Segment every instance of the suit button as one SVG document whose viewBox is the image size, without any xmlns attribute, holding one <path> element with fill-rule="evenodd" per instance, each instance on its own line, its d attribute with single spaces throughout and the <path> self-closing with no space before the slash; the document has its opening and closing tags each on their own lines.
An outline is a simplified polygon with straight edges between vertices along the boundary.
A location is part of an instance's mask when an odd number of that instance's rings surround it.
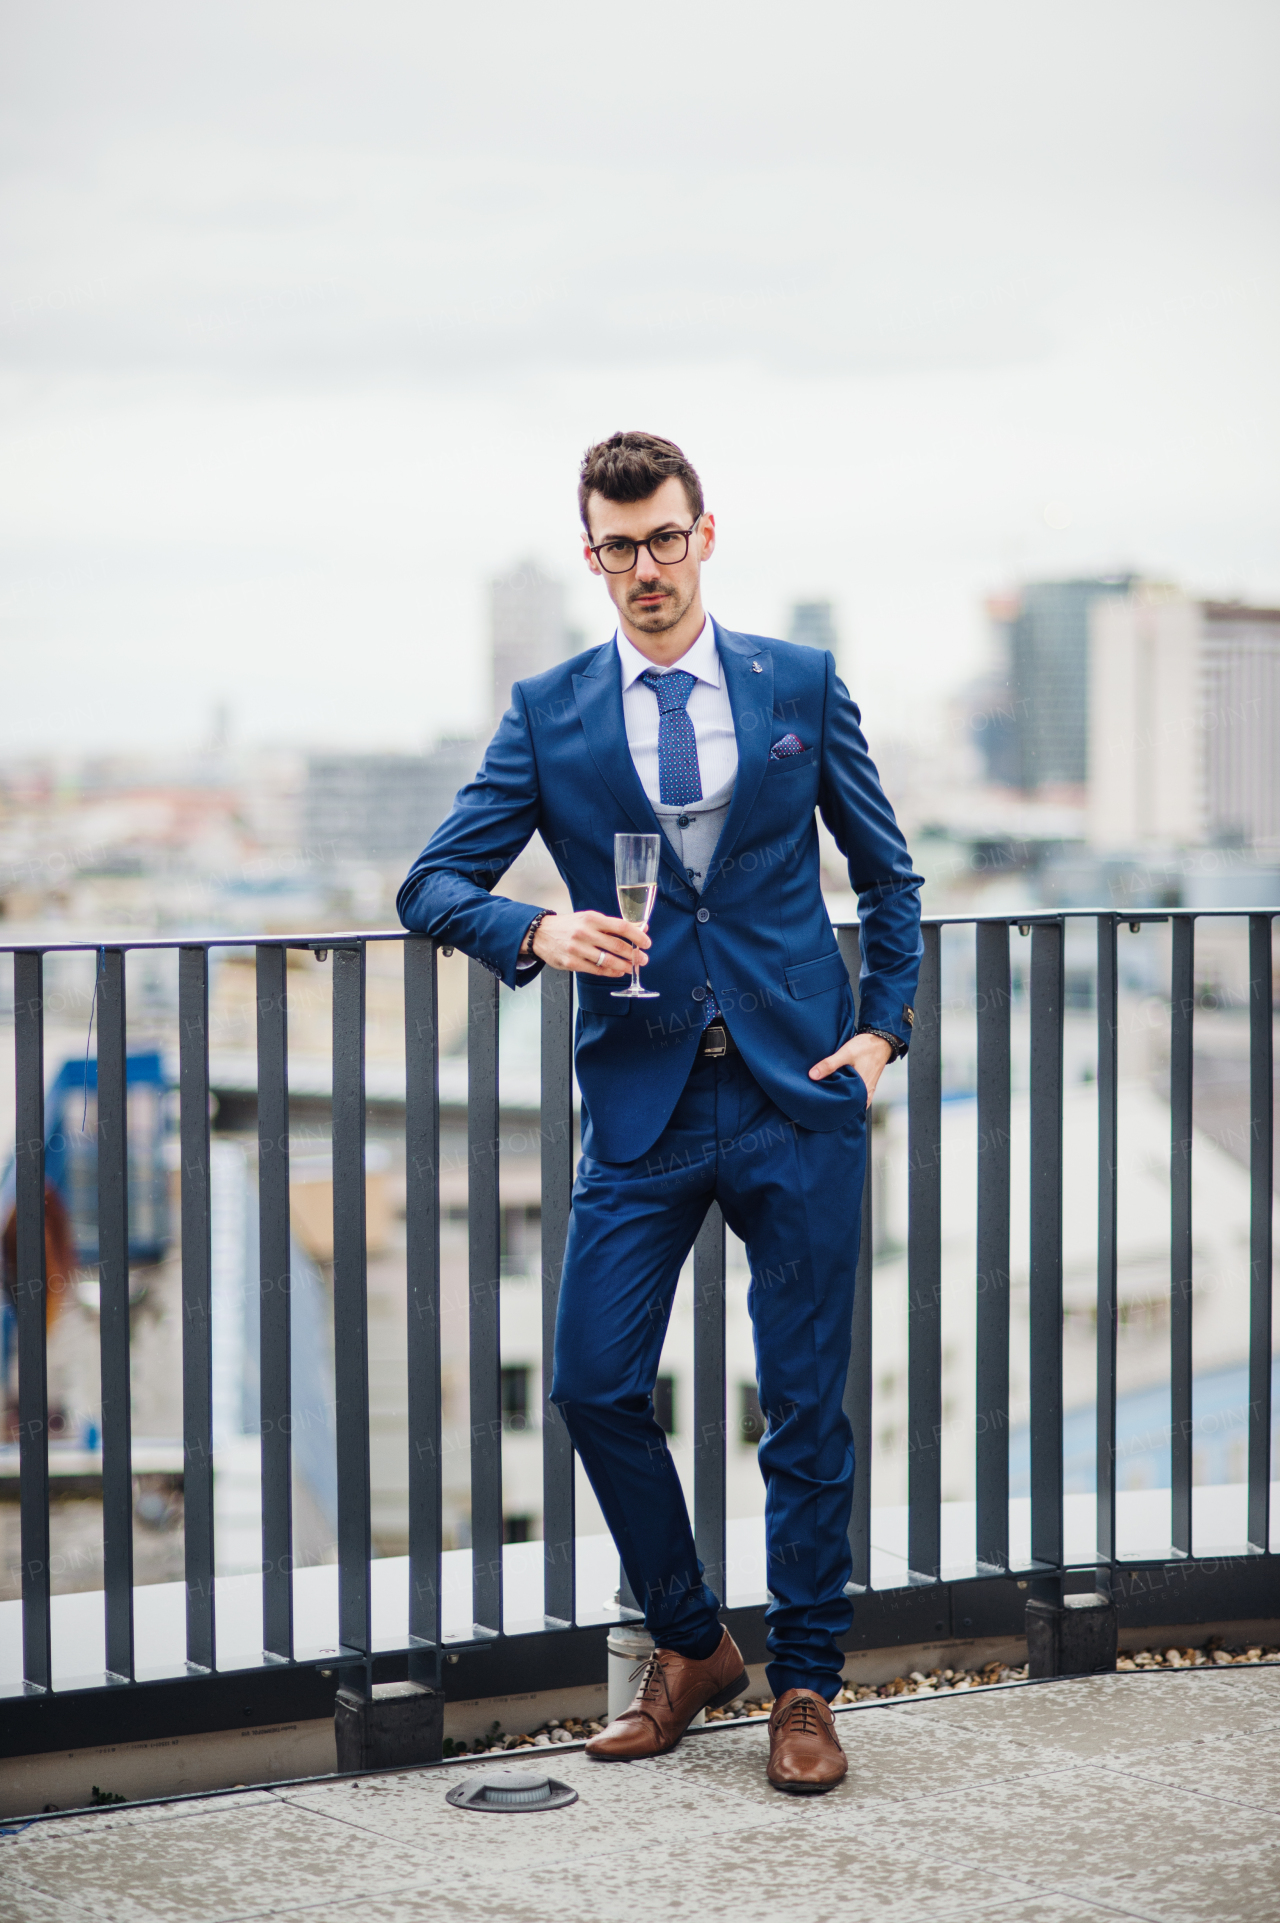
<svg viewBox="0 0 1280 1923">
<path fill-rule="evenodd" d="M 702 924 L 708 923 L 711 917 L 710 911 L 705 907 L 699 907 L 696 913 L 696 920 Z"/>
<path fill-rule="evenodd" d="M 699 985 L 693 988 L 691 992 L 692 998 L 696 1003 L 700 1003 L 705 1000 L 707 992 L 705 986 Z"/>
</svg>

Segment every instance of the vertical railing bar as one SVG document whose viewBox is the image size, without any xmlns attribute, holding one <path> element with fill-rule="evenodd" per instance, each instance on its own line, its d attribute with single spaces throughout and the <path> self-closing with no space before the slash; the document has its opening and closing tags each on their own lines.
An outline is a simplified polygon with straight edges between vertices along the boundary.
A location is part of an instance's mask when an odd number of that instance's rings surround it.
<svg viewBox="0 0 1280 1923">
<path fill-rule="evenodd" d="M 848 1529 L 852 1583 L 859 1590 L 870 1587 L 870 1537 L 872 1449 L 873 1157 L 872 1117 L 869 1110 L 866 1121 L 864 1177 L 861 1200 L 859 1248 L 851 1323 L 850 1357 L 843 1400 L 844 1411 L 853 1432 L 855 1472 Z M 860 929 L 855 925 L 839 928 L 837 939 L 857 1004 L 860 990 Z"/>
<path fill-rule="evenodd" d="M 923 928 L 923 954 L 908 1067 L 908 1572 L 917 1581 L 936 1581 L 940 1575 L 941 1477 L 941 960 L 939 927 Z"/>
<path fill-rule="evenodd" d="M 553 1377 L 555 1329 L 573 1183 L 572 1037 L 573 1025 L 573 973 L 544 968 L 540 977 L 541 1015 L 541 1232 L 542 1303 L 542 1403 L 544 1610 L 547 1616 L 563 1623 L 576 1621 L 575 1472 L 573 1447 L 563 1417 L 550 1400 Z"/>
<path fill-rule="evenodd" d="M 16 1301 L 19 1377 L 19 1477 L 23 1677 L 27 1686 L 45 1691 L 52 1687 L 46 1322 L 45 1153 L 43 1010 L 43 954 L 27 951 L 14 954 L 15 1061 Z"/>
<path fill-rule="evenodd" d="M 501 1223 L 499 1181 L 499 979 L 477 961 L 468 962 L 468 1083 L 469 1362 L 471 1449 L 473 1620 L 476 1628 L 496 1634 L 502 1630 L 502 1569 L 503 1527 L 500 1296 Z"/>
<path fill-rule="evenodd" d="M 1031 937 L 1030 1248 L 1030 1374 L 1031 1548 L 1033 1562 L 1052 1572 L 1061 1571 L 1063 1550 L 1062 1315 L 1063 924 L 1059 921 L 1035 923 Z M 1047 1600 L 1056 1600 L 1062 1579 L 1057 1573 L 1038 1592 Z"/>
<path fill-rule="evenodd" d="M 1009 1551 L 1008 1522 L 1009 1477 L 1008 1458 L 1010 1205 L 1011 1191 L 1011 1014 L 1010 933 L 1007 923 L 979 923 L 976 929 L 977 1123 L 977 1211 L 976 1394 L 975 1479 L 976 1505 L 975 1548 L 978 1563 L 989 1568 L 1007 1568 Z"/>
<path fill-rule="evenodd" d="M 104 1589 L 106 1668 L 115 1679 L 134 1680 L 133 1576 L 127 1130 L 127 1049 L 125 954 L 120 948 L 100 950 L 97 1001 L 98 1063 L 98 1225 L 99 1233 Z"/>
<path fill-rule="evenodd" d="M 1272 915 L 1255 913 L 1249 917 L 1250 1028 L 1250 1255 L 1251 1277 L 1250 1294 L 1247 1539 L 1252 1548 L 1266 1554 L 1269 1544 L 1269 1506 L 1272 1442 L 1272 1302 L 1274 1138 Z"/>
<path fill-rule="evenodd" d="M 1118 916 L 1100 913 L 1097 922 L 1097 1041 L 1098 1185 L 1096 1357 L 1096 1543 L 1098 1591 L 1110 1595 L 1116 1554 L 1116 1417 L 1118 1317 L 1117 1262 L 1118 1144 Z"/>
<path fill-rule="evenodd" d="M 720 1207 L 713 1200 L 694 1244 L 694 1542 L 708 1582 L 723 1602 L 727 1600 L 725 1590 L 726 1548 L 726 1443 L 727 1421 L 725 1365 L 725 1222 Z"/>
<path fill-rule="evenodd" d="M 1192 1173 L 1194 971 L 1194 918 L 1189 914 L 1173 918 L 1170 1027 L 1170 1435 L 1171 1457 L 1171 1544 L 1175 1554 L 1190 1556 L 1192 1548 L 1192 1284 L 1193 1278 L 1191 1177 Z"/>
<path fill-rule="evenodd" d="M 371 1653 L 371 1525 L 365 1156 L 365 944 L 335 946 L 332 952 L 332 1147 L 334 1238 L 335 1419 L 337 1463 L 339 1638 L 344 1648 Z"/>
<path fill-rule="evenodd" d="M 290 1231 L 287 1018 L 287 952 L 283 945 L 263 944 L 256 949 L 258 1108 L 260 1417 L 263 1650 L 269 1655 L 289 1661 L 293 1654 L 290 1328 Z"/>
<path fill-rule="evenodd" d="M 181 1175 L 181 1266 L 184 1478 L 183 1503 L 187 1662 L 208 1671 L 216 1667 L 214 1500 L 212 1400 L 210 1128 L 208 1038 L 208 950 L 189 945 L 179 950 L 179 1088 Z"/>
<path fill-rule="evenodd" d="M 442 1435 L 441 1431 L 438 962 L 435 942 L 408 937 L 404 945 L 406 1093 L 407 1362 L 409 1454 L 409 1632 L 412 1640 L 441 1647 L 443 1627 L 441 1612 L 442 1546 Z"/>
</svg>

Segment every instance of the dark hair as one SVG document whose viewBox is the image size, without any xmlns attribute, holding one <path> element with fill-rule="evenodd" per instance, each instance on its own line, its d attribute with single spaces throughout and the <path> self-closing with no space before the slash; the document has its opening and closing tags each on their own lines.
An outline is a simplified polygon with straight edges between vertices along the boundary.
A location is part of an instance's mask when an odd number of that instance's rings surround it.
<svg viewBox="0 0 1280 1923">
<path fill-rule="evenodd" d="M 618 432 L 587 449 L 581 464 L 578 493 L 580 514 L 584 528 L 590 533 L 587 508 L 589 494 L 596 493 L 613 502 L 629 503 L 649 498 L 668 478 L 677 477 L 684 486 L 693 520 L 703 514 L 703 493 L 698 474 L 676 443 L 640 430 Z"/>
</svg>

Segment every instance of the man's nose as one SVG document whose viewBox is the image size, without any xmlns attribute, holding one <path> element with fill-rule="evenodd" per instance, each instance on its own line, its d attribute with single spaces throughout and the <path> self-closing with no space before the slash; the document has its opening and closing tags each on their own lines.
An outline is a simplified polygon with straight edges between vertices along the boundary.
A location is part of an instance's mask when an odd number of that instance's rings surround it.
<svg viewBox="0 0 1280 1923">
<path fill-rule="evenodd" d="M 638 550 L 635 570 L 637 578 L 652 580 L 659 578 L 661 572 L 660 565 L 654 559 L 648 548 L 643 547 Z"/>
</svg>

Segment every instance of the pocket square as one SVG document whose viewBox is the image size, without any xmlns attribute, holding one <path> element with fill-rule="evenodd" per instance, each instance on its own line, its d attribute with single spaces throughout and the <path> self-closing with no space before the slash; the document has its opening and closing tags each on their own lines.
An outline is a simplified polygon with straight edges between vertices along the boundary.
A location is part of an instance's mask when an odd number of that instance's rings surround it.
<svg viewBox="0 0 1280 1923">
<path fill-rule="evenodd" d="M 794 733 L 787 733 L 771 746 L 769 760 L 780 760 L 806 752 L 804 745 Z"/>
</svg>

